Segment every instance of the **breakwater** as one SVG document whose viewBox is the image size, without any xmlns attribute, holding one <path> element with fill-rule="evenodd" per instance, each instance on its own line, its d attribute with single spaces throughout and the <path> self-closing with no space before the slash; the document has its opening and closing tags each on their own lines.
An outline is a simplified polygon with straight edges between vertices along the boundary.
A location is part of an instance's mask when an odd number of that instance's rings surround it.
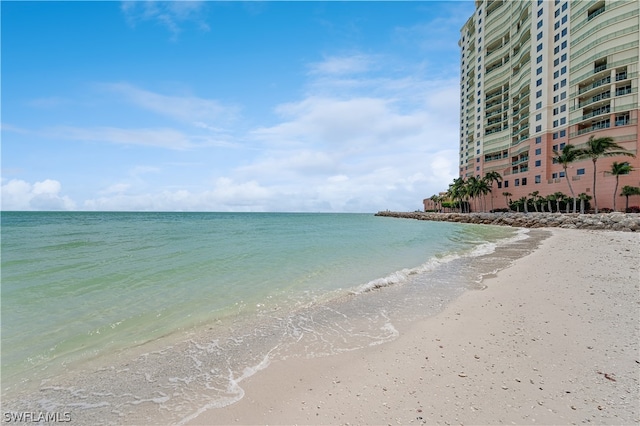
<svg viewBox="0 0 640 426">
<path fill-rule="evenodd" d="M 382 211 L 375 214 L 379 216 L 423 220 L 495 225 L 530 228 L 555 227 L 574 229 L 612 230 L 619 231 L 636 232 L 640 231 L 640 213 L 622 213 L 621 212 L 594 214 L 548 213 L 519 213 L 515 212 L 497 213 L 450 213 L 400 212 Z"/>
</svg>

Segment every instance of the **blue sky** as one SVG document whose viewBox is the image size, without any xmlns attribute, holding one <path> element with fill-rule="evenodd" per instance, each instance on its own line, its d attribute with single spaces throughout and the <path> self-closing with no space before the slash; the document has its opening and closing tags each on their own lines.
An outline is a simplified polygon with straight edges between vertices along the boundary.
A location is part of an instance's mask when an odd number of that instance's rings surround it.
<svg viewBox="0 0 640 426">
<path fill-rule="evenodd" d="M 459 30 L 473 11 L 473 2 L 156 2 L 2 2 L 2 210 L 295 211 L 328 212 L 372 212 L 380 210 L 413 210 L 421 208 L 421 199 L 445 189 L 457 173 L 459 110 Z"/>
</svg>

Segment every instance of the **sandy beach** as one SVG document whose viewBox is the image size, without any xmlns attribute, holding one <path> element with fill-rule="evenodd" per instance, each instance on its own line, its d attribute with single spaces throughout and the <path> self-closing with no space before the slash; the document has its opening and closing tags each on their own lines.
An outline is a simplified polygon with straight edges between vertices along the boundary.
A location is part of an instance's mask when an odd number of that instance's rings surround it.
<svg viewBox="0 0 640 426">
<path fill-rule="evenodd" d="M 638 424 L 640 420 L 640 236 L 635 233 L 553 229 L 551 237 L 543 241 L 540 248 L 484 282 L 486 289 L 466 292 L 437 315 L 400 329 L 399 337 L 392 342 L 352 352 L 321 358 L 278 361 L 240 383 L 245 392 L 243 400 L 227 407 L 207 410 L 192 420 L 191 424 L 623 424 Z"/>
</svg>

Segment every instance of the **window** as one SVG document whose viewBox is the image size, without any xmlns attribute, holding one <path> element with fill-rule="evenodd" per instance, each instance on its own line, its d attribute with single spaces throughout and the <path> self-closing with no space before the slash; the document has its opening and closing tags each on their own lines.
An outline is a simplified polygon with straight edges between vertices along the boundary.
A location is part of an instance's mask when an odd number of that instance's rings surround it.
<svg viewBox="0 0 640 426">
<path fill-rule="evenodd" d="M 560 137 L 565 137 L 566 135 L 566 130 L 561 130 L 560 133 Z"/>
<path fill-rule="evenodd" d="M 538 98 L 542 97 L 542 90 L 538 90 L 536 93 L 536 98 Z"/>
<path fill-rule="evenodd" d="M 543 35 L 543 33 L 541 32 L 537 34 L 537 40 L 540 41 L 538 40 L 542 39 Z"/>
<path fill-rule="evenodd" d="M 561 178 L 565 177 L 565 172 L 563 171 L 561 172 L 559 172 L 559 177 Z"/>
<path fill-rule="evenodd" d="M 541 148 L 537 148 L 535 151 L 535 155 L 541 155 Z"/>
<path fill-rule="evenodd" d="M 567 57 L 567 54 L 565 53 L 561 55 L 561 62 L 562 62 L 566 61 Z"/>
<path fill-rule="evenodd" d="M 475 153 L 480 154 L 480 150 L 476 150 L 478 151 Z M 478 160 L 479 160 L 479 159 L 478 158 Z"/>
<path fill-rule="evenodd" d="M 567 28 L 564 28 L 561 32 L 561 36 L 563 37 L 567 35 Z"/>
<path fill-rule="evenodd" d="M 560 86 L 563 87 L 565 87 L 567 83 L 567 81 L 568 80 L 564 79 L 560 82 Z"/>
<path fill-rule="evenodd" d="M 539 17 L 543 14 L 543 10 L 542 7 L 539 11 L 538 9 L 537 16 L 538 17 Z"/>
<path fill-rule="evenodd" d="M 566 143 L 561 143 L 559 146 L 560 150 L 561 150 L 565 147 Z"/>
<path fill-rule="evenodd" d="M 476 158 L 476 163 L 479 163 L 480 162 L 480 158 Z"/>
<path fill-rule="evenodd" d="M 566 23 L 567 21 L 567 15 L 564 15 L 561 20 L 562 24 Z"/>
<path fill-rule="evenodd" d="M 539 52 L 542 50 L 543 46 L 543 44 L 541 43 L 537 46 L 536 51 Z"/>
<path fill-rule="evenodd" d="M 562 117 L 561 119 L 560 117 L 560 125 L 562 125 L 566 124 L 566 117 Z"/>
<path fill-rule="evenodd" d="M 535 143 L 538 144 L 540 144 L 542 140 L 542 137 L 541 136 L 537 136 L 535 139 Z"/>
<path fill-rule="evenodd" d="M 522 185 L 525 186 L 527 185 L 527 178 L 522 178 Z"/>
<path fill-rule="evenodd" d="M 566 105 L 561 105 L 560 110 L 560 112 L 562 112 L 566 111 Z"/>
<path fill-rule="evenodd" d="M 516 179 L 515 178 L 514 183 L 515 186 L 519 186 L 520 184 L 520 179 Z"/>
<path fill-rule="evenodd" d="M 558 173 L 552 173 L 552 179 L 557 179 L 558 177 Z"/>
<path fill-rule="evenodd" d="M 537 57 L 536 62 L 537 63 L 538 63 L 542 62 L 543 58 L 541 54 L 540 56 Z"/>
<path fill-rule="evenodd" d="M 554 14 L 555 17 L 558 17 L 559 16 L 561 11 L 559 10 L 561 9 L 557 9 Z"/>
<path fill-rule="evenodd" d="M 557 57 L 554 61 L 554 66 L 555 66 L 559 65 L 559 61 L 560 62 L 558 58 Z"/>
<path fill-rule="evenodd" d="M 543 114 L 539 113 L 537 114 L 536 115 L 536 121 L 540 121 L 542 117 L 542 115 Z"/>
<path fill-rule="evenodd" d="M 541 130 L 541 125 L 537 125 L 535 129 L 536 132 L 540 132 Z"/>
<path fill-rule="evenodd" d="M 560 36 L 561 35 L 557 34 L 554 36 L 554 42 L 557 42 L 559 40 Z"/>
<path fill-rule="evenodd" d="M 536 184 L 541 183 L 541 175 L 536 175 L 535 178 L 535 182 Z"/>
<path fill-rule="evenodd" d="M 504 188 L 510 187 L 509 186 L 509 182 L 510 181 L 506 180 L 504 182 Z"/>
<path fill-rule="evenodd" d="M 536 109 L 540 109 L 542 106 L 542 102 L 537 102 L 536 105 Z"/>
<path fill-rule="evenodd" d="M 558 53 L 560 49 L 559 50 L 559 46 L 556 46 L 554 49 L 554 54 L 557 54 Z"/>
<path fill-rule="evenodd" d="M 559 85 L 560 84 L 556 83 L 553 85 L 553 89 L 554 91 L 559 89 Z"/>
<path fill-rule="evenodd" d="M 558 125 L 558 120 L 554 120 L 553 123 L 553 127 L 557 127 Z"/>
<path fill-rule="evenodd" d="M 563 100 L 566 98 L 566 92 L 562 92 L 560 96 L 560 99 Z"/>
<path fill-rule="evenodd" d="M 555 71 L 553 75 L 553 77 L 554 79 L 559 77 L 559 71 Z"/>
<path fill-rule="evenodd" d="M 567 46 L 567 42 L 566 40 L 562 42 L 561 45 L 561 49 L 565 49 Z"/>
<path fill-rule="evenodd" d="M 558 133 L 556 132 L 557 133 L 553 133 L 553 137 L 554 141 L 556 139 L 558 139 Z"/>
<path fill-rule="evenodd" d="M 560 22 L 559 21 L 555 23 L 554 28 L 555 29 L 557 30 L 560 26 Z"/>
<path fill-rule="evenodd" d="M 538 79 L 536 82 L 536 85 L 537 87 L 542 85 L 542 79 Z"/>
<path fill-rule="evenodd" d="M 500 181 L 497 182 L 497 187 L 498 189 L 502 188 L 502 182 Z"/>
<path fill-rule="evenodd" d="M 543 69 L 544 68 L 540 67 L 536 70 L 536 75 L 538 75 L 542 73 Z"/>
<path fill-rule="evenodd" d="M 560 97 L 556 95 L 556 96 L 553 97 L 553 101 L 554 103 L 558 102 L 559 98 Z"/>
<path fill-rule="evenodd" d="M 536 160 L 535 163 L 535 167 L 540 167 L 541 165 L 541 160 Z"/>
<path fill-rule="evenodd" d="M 542 27 L 543 23 L 543 21 L 538 21 L 537 25 L 537 29 L 540 29 Z"/>
<path fill-rule="evenodd" d="M 553 115 L 557 115 L 559 110 L 558 108 L 554 108 L 553 111 Z"/>
<path fill-rule="evenodd" d="M 568 6 L 568 2 L 566 2 L 562 5 L 562 9 L 560 10 L 564 11 L 566 10 Z"/>
<path fill-rule="evenodd" d="M 579 169 L 578 169 L 576 174 L 579 175 L 584 175 L 585 173 L 585 169 L 583 168 Z"/>
</svg>

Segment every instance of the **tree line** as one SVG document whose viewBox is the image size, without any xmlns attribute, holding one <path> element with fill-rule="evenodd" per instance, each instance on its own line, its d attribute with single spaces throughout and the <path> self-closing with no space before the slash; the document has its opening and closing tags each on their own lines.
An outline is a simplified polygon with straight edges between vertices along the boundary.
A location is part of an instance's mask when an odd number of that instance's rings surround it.
<svg viewBox="0 0 640 426">
<path fill-rule="evenodd" d="M 507 206 L 512 210 L 528 212 L 530 205 L 537 212 L 547 210 L 552 213 L 555 203 L 556 212 L 560 212 L 560 203 L 564 201 L 566 212 L 570 211 L 570 201 L 572 201 L 573 213 L 577 213 L 577 205 L 580 200 L 580 212 L 584 213 L 587 203 L 593 198 L 594 213 L 598 213 L 598 209 L 596 193 L 597 175 L 597 162 L 599 158 L 606 157 L 622 156 L 635 157 L 635 155 L 614 142 L 611 137 L 595 138 L 591 136 L 584 146 L 580 148 L 567 143 L 561 150 L 554 150 L 553 162 L 561 165 L 564 171 L 564 175 L 571 195 L 568 196 L 560 192 L 541 197 L 539 191 L 535 191 L 519 199 L 511 200 L 512 193 L 503 192 Z M 471 176 L 466 180 L 462 177 L 455 178 L 444 195 L 434 195 L 429 198 L 434 203 L 436 210 L 457 209 L 461 212 L 466 213 L 470 212 L 473 204 L 473 209 L 485 211 L 486 207 L 486 196 L 493 192 L 493 184 L 503 180 L 501 175 L 494 171 L 490 171 L 483 178 Z M 588 159 L 593 162 L 593 197 L 583 193 L 576 195 L 571 184 L 567 171 L 569 164 Z M 634 168 L 627 162 L 613 162 L 609 172 L 617 178 L 613 195 L 613 211 L 616 210 L 616 195 L 619 185 L 619 176 L 630 173 Z M 626 197 L 625 211 L 629 210 L 629 196 L 640 195 L 640 187 L 624 186 L 620 195 Z M 493 204 L 493 198 L 491 198 L 491 211 L 495 211 Z"/>
</svg>

